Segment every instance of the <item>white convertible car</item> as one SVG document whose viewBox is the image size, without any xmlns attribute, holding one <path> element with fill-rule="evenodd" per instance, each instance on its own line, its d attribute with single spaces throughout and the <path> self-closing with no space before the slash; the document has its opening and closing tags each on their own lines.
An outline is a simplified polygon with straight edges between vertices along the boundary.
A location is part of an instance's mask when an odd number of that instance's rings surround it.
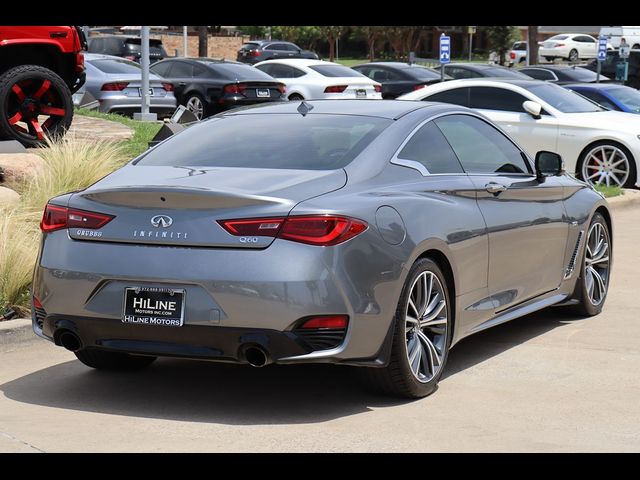
<svg viewBox="0 0 640 480">
<path fill-rule="evenodd" d="M 628 187 L 640 184 L 637 173 L 640 165 L 640 116 L 628 113 L 606 110 L 576 93 L 553 84 L 536 80 L 466 79 L 441 83 L 401 96 L 400 100 L 420 100 L 449 103 L 470 107 L 478 110 L 500 126 L 532 156 L 541 150 L 557 152 L 564 158 L 567 171 L 575 172 L 576 176 L 592 184 L 598 183 Z"/>
<path fill-rule="evenodd" d="M 381 84 L 352 69 L 336 63 L 318 60 L 300 59 L 283 59 L 281 60 L 269 60 L 255 64 L 255 67 L 275 78 L 286 85 L 288 100 L 317 99 L 382 99 Z"/>
</svg>

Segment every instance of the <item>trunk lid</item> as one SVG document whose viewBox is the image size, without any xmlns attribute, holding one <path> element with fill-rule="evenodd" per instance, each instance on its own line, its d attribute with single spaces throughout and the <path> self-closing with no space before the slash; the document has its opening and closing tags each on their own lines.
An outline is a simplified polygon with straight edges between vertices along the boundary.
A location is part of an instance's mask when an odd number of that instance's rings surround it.
<svg viewBox="0 0 640 480">
<path fill-rule="evenodd" d="M 211 247 L 265 248 L 275 240 L 270 237 L 241 237 L 230 235 L 216 221 L 227 219 L 284 217 L 298 202 L 342 188 L 346 183 L 347 177 L 343 169 L 326 171 L 213 167 L 202 168 L 128 165 L 83 191 L 73 194 L 68 207 L 114 215 L 114 219 L 98 230 L 69 229 L 70 238 L 81 240 L 148 244 Z"/>
</svg>

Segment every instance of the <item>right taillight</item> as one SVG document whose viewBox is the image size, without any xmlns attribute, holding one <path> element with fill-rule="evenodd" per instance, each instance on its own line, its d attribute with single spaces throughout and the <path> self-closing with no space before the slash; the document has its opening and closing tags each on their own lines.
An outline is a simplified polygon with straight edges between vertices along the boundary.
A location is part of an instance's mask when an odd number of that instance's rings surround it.
<svg viewBox="0 0 640 480">
<path fill-rule="evenodd" d="M 65 228 L 74 228 L 97 229 L 102 227 L 112 220 L 115 216 L 100 213 L 74 209 L 48 204 L 46 205 L 40 225 L 41 231 L 46 233 Z"/>
<path fill-rule="evenodd" d="M 337 86 L 329 86 L 325 88 L 324 93 L 342 93 L 347 87 L 347 85 L 339 85 Z"/>
<path fill-rule="evenodd" d="M 510 57 L 513 61 L 516 57 L 516 56 L 515 52 L 511 51 L 513 52 L 510 52 Z"/>
<path fill-rule="evenodd" d="M 424 84 L 418 84 L 420 85 L 415 85 L 413 88 L 414 92 L 416 90 L 419 90 L 428 86 Z"/>
<path fill-rule="evenodd" d="M 173 84 L 169 83 L 164 83 L 163 81 L 162 85 L 163 89 L 167 92 L 173 92 L 174 90 L 174 88 Z"/>
<path fill-rule="evenodd" d="M 110 82 L 112 83 L 107 83 L 103 85 L 102 84 L 101 90 L 104 91 L 121 91 L 125 89 L 128 85 L 128 82 Z"/>
<path fill-rule="evenodd" d="M 249 56 L 252 57 L 257 57 L 261 55 L 261 51 L 257 50 L 253 50 L 249 51 Z"/>
<path fill-rule="evenodd" d="M 275 237 L 300 243 L 318 246 L 333 246 L 344 242 L 367 230 L 368 226 L 364 221 L 344 216 L 328 215 L 304 215 L 281 218 L 221 220 L 217 222 L 229 233 L 235 236 L 262 236 Z"/>
</svg>

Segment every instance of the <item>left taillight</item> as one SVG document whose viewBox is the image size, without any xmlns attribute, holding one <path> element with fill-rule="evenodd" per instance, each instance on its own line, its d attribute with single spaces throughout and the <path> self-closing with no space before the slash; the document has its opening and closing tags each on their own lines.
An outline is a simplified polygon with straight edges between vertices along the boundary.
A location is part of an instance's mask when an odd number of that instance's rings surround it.
<svg viewBox="0 0 640 480">
<path fill-rule="evenodd" d="M 219 220 L 218 222 L 229 234 L 236 236 L 263 236 L 279 238 L 300 243 L 318 246 L 331 246 L 340 244 L 354 237 L 367 230 L 368 226 L 364 221 L 344 216 L 326 215 L 306 215 L 281 218 Z"/>
<path fill-rule="evenodd" d="M 278 91 L 282 94 L 285 94 L 286 92 L 286 86 L 283 84 L 278 84 L 277 87 Z"/>
<path fill-rule="evenodd" d="M 382 89 L 381 85 L 374 85 L 374 88 L 376 92 L 381 93 Z"/>
<path fill-rule="evenodd" d="M 45 208 L 40 225 L 41 231 L 46 233 L 61 229 L 70 228 L 74 228 L 97 229 L 102 227 L 112 220 L 115 216 L 100 213 L 74 209 L 48 204 Z"/>
</svg>

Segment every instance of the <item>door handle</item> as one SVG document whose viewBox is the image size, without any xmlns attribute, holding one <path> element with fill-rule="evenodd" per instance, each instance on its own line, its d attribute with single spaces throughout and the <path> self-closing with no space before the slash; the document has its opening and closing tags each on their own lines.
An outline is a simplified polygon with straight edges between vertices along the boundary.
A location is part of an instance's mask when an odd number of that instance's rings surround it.
<svg viewBox="0 0 640 480">
<path fill-rule="evenodd" d="M 507 187 L 501 184 L 500 184 L 492 182 L 485 185 L 485 187 L 486 191 L 495 195 L 499 194 L 507 190 Z"/>
<path fill-rule="evenodd" d="M 186 82 L 179 82 L 179 86 L 186 86 Z"/>
</svg>

